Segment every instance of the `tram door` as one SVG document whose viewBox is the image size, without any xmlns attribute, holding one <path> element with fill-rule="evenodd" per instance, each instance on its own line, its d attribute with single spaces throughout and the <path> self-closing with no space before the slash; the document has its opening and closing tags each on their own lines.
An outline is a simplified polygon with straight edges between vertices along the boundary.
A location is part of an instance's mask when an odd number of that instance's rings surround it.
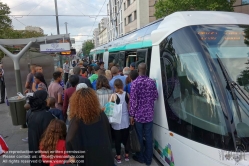
<svg viewBox="0 0 249 166">
<path fill-rule="evenodd" d="M 132 55 L 128 55 L 126 61 L 126 67 L 130 67 L 130 64 L 134 62 L 136 62 L 137 56 L 136 54 L 130 54 Z"/>
</svg>

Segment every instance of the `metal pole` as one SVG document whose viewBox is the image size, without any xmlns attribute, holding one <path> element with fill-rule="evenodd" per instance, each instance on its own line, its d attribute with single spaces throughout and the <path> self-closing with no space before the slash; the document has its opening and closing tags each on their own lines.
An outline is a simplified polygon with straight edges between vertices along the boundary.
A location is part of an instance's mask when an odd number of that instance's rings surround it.
<svg viewBox="0 0 249 166">
<path fill-rule="evenodd" d="M 55 2 L 55 9 L 56 17 L 57 31 L 58 36 L 60 33 L 59 29 L 59 25 L 58 12 L 57 4 L 57 0 L 53 1 Z"/>
<path fill-rule="evenodd" d="M 67 24 L 69 23 L 65 22 L 66 32 L 67 35 L 68 33 Z"/>
<path fill-rule="evenodd" d="M 55 10 L 56 18 L 57 32 L 58 36 L 60 34 L 59 25 L 58 12 L 57 4 L 57 0 L 54 0 L 55 4 Z M 60 65 L 61 69 L 63 65 L 62 62 L 62 56 L 60 55 L 59 54 Z"/>
</svg>

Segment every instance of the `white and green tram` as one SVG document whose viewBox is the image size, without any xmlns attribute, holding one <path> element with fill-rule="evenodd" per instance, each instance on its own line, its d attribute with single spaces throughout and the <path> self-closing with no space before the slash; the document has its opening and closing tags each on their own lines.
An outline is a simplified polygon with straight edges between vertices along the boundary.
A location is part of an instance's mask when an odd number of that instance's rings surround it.
<svg viewBox="0 0 249 166">
<path fill-rule="evenodd" d="M 249 158 L 248 154 L 249 148 L 249 15 L 229 12 L 189 11 L 191 12 L 177 12 L 135 31 L 128 34 L 114 41 L 99 47 L 91 51 L 91 55 L 96 59 L 104 61 L 107 69 L 110 62 L 114 63 L 120 67 L 128 66 L 134 61 L 137 67 L 139 63 L 144 62 L 149 66 L 147 73 L 149 77 L 156 80 L 159 94 L 159 99 L 155 102 L 154 123 L 153 127 L 154 149 L 154 154 L 163 165 L 178 166 L 215 166 L 232 165 L 249 166 Z"/>
</svg>

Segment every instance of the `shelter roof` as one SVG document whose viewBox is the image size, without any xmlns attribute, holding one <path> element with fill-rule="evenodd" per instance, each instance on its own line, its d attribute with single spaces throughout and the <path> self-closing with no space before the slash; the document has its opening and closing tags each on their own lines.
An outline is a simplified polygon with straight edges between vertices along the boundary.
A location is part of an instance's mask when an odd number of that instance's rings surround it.
<svg viewBox="0 0 249 166">
<path fill-rule="evenodd" d="M 40 44 L 58 43 L 62 43 L 64 38 L 64 42 L 66 42 L 66 41 L 70 43 L 70 35 L 68 34 L 63 34 L 59 35 L 46 36 L 34 38 L 16 39 L 0 39 L 0 45 L 5 46 L 16 48 L 15 47 L 19 48 L 20 46 L 21 48 L 28 44 L 31 40 L 33 42 L 31 46 L 31 48 L 39 49 L 40 48 Z"/>
</svg>

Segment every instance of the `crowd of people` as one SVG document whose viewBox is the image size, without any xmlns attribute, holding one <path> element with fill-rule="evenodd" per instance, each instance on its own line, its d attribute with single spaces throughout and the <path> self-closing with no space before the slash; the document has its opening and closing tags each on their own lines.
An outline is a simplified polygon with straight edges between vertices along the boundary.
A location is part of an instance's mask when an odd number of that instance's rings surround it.
<svg viewBox="0 0 249 166">
<path fill-rule="evenodd" d="M 65 162 L 76 163 L 79 165 L 88 165 L 111 166 L 115 163 L 119 164 L 123 161 L 129 161 L 130 150 L 127 145 L 130 125 L 135 125 L 141 149 L 132 157 L 136 161 L 147 165 L 151 165 L 153 152 L 152 132 L 154 105 L 154 101 L 158 98 L 158 94 L 155 82 L 146 75 L 146 63 L 140 63 L 137 71 L 133 62 L 130 67 L 126 67 L 122 70 L 110 62 L 108 70 L 104 68 L 104 62 L 94 62 L 80 61 L 77 65 L 74 61 L 72 64 L 73 68 L 71 71 L 67 60 L 62 68 L 57 68 L 53 74 L 53 78 L 48 85 L 44 78 L 42 66 L 32 64 L 25 85 L 26 89 L 25 93 L 33 92 L 33 96 L 28 97 L 25 107 L 27 110 L 27 117 L 29 150 L 35 152 L 30 154 L 31 165 L 44 165 L 48 164 L 51 166 Z M 105 113 L 105 105 L 109 102 L 114 102 L 118 104 L 122 104 L 122 115 L 120 124 L 110 123 Z M 114 158 L 112 152 L 112 142 L 114 139 L 116 154 Z M 124 145 L 125 151 L 123 157 L 121 154 L 121 144 Z M 41 160 L 38 155 L 42 156 Z M 39 163 L 35 163 L 38 159 Z"/>
</svg>

